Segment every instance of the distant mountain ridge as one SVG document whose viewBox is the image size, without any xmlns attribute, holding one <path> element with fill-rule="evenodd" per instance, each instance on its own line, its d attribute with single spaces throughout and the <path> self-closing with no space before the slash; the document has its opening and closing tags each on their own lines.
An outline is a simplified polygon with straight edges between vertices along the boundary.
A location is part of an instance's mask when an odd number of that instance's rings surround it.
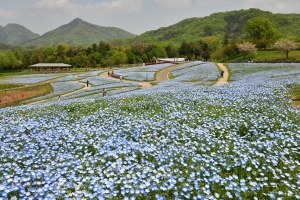
<svg viewBox="0 0 300 200">
<path fill-rule="evenodd" d="M 117 39 L 131 38 L 135 36 L 135 35 L 124 30 L 119 28 L 111 27 L 105 27 L 96 25 L 82 20 L 82 19 L 77 18 L 69 23 L 61 26 L 53 30 L 46 33 L 40 37 L 27 42 L 23 42 L 22 46 L 41 46 L 56 45 L 64 43 L 68 44 L 85 45 L 90 45 L 93 43 L 97 43 L 101 41 L 108 42 Z"/>
<path fill-rule="evenodd" d="M 125 41 L 120 41 L 120 43 L 125 44 L 129 44 L 134 42 L 134 40 L 138 40 L 151 43 L 152 42 L 170 42 L 177 45 L 184 41 L 195 40 L 200 39 L 207 36 L 216 36 L 220 38 L 224 38 L 225 33 L 229 35 L 231 39 L 239 39 L 243 38 L 243 29 L 246 22 L 250 19 L 256 17 L 264 17 L 269 19 L 276 27 L 280 33 L 289 37 L 299 37 L 300 27 L 300 14 L 275 14 L 268 11 L 263 11 L 259 9 L 252 8 L 247 10 L 242 10 L 222 12 L 214 13 L 210 15 L 205 17 L 196 18 L 191 18 L 185 19 L 175 24 L 171 25 L 167 27 L 162 27 L 156 30 L 148 31 L 140 35 L 133 39 L 129 39 Z"/>
<path fill-rule="evenodd" d="M 8 24 L 4 27 L 0 26 L 0 42 L 5 44 L 12 45 L 18 45 L 29 40 L 34 39 L 40 37 L 40 35 L 35 33 L 34 33 L 23 26 L 16 24 L 11 23 L 9 24 Z"/>
</svg>

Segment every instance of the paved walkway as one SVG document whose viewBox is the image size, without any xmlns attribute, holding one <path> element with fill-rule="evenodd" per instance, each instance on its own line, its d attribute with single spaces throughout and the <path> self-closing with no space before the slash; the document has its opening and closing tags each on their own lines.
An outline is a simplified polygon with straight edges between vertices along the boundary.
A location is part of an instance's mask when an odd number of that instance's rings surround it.
<svg viewBox="0 0 300 200">
<path fill-rule="evenodd" d="M 228 70 L 226 66 L 225 67 L 223 63 L 218 63 L 218 65 L 220 68 L 220 69 L 224 71 L 224 74 L 222 78 L 220 78 L 220 80 L 214 85 L 223 85 L 229 83 L 227 82 L 228 78 Z"/>
</svg>

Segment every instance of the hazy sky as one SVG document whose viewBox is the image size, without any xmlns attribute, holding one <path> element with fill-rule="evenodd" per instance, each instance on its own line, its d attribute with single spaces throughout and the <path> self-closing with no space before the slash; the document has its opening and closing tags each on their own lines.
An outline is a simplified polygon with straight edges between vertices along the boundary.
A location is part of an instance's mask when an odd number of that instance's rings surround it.
<svg viewBox="0 0 300 200">
<path fill-rule="evenodd" d="M 161 27 L 165 27 L 176 23 L 184 19 L 194 17 L 204 17 L 216 12 L 221 12 L 244 9 L 255 8 L 276 13 L 300 13 L 300 0 L 0 0 L 0 25 L 4 26 L 9 23 L 16 23 L 24 26 L 34 32 L 39 34 L 43 34 L 60 26 L 69 22 L 78 17 L 88 22 L 102 26 L 118 27 L 135 34 L 140 34 L 150 30 L 155 30 Z"/>
</svg>

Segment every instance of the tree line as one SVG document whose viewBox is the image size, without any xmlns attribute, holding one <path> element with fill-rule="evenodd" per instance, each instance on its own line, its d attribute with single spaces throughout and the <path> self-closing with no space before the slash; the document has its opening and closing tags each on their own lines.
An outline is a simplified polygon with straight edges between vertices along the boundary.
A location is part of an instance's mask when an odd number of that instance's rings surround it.
<svg viewBox="0 0 300 200">
<path fill-rule="evenodd" d="M 250 53 L 260 50 L 266 50 L 275 49 L 285 52 L 287 60 L 289 51 L 299 48 L 299 42 L 281 35 L 273 24 L 267 18 L 257 17 L 247 21 L 244 27 L 244 33 L 242 38 L 232 40 L 232 34 L 225 32 L 223 38 L 215 36 L 209 36 L 195 40 L 181 42 L 180 46 L 175 46 L 171 43 L 165 42 L 161 42 L 147 43 L 137 38 L 130 46 L 113 45 L 102 41 L 93 44 L 87 47 L 82 47 L 65 44 L 60 44 L 56 46 L 48 46 L 32 48 L 17 48 L 13 50 L 0 51 L 0 71 L 7 70 L 25 69 L 30 65 L 38 63 L 64 63 L 71 64 L 74 68 L 86 67 L 90 67 L 94 68 L 99 67 L 118 66 L 124 64 L 133 64 L 150 62 L 154 62 L 158 58 L 170 58 L 183 57 L 187 60 L 215 60 L 226 59 L 240 54 L 244 57 Z"/>
</svg>

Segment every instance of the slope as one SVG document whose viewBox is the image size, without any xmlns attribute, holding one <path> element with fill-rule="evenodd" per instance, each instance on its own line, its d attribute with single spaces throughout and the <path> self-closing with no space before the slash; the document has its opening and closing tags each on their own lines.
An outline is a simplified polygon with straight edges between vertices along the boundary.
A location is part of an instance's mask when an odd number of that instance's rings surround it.
<svg viewBox="0 0 300 200">
<path fill-rule="evenodd" d="M 34 33 L 23 26 L 22 26 L 18 24 L 8 24 L 4 27 L 0 27 L 0 42 L 11 45 L 18 45 L 25 42 L 30 40 L 39 37 L 40 35 Z"/>
<path fill-rule="evenodd" d="M 76 17 L 76 19 L 65 25 L 60 26 L 56 29 L 46 33 L 39 38 L 32 40 L 21 45 L 24 46 L 37 46 L 56 45 L 64 43 L 68 44 L 87 45 L 101 41 L 107 42 L 115 39 L 126 38 L 130 38 L 136 36 L 122 29 L 111 27 L 104 27 L 92 24 L 84 21 Z"/>
<path fill-rule="evenodd" d="M 270 12 L 252 8 L 253 9 L 233 11 L 215 13 L 205 17 L 197 18 L 191 18 L 185 19 L 173 25 L 167 27 L 163 27 L 156 30 L 148 31 L 133 39 L 131 39 L 124 41 L 120 41 L 123 43 L 129 44 L 136 40 L 141 40 L 145 42 L 152 42 L 156 41 L 165 42 L 171 42 L 178 46 L 183 40 L 194 40 L 202 38 L 208 36 L 215 36 L 223 38 L 226 33 L 229 34 L 231 39 L 237 39 L 243 37 L 243 29 L 246 22 L 250 19 L 256 17 L 265 17 L 269 19 L 273 23 L 274 23 L 280 33 L 287 36 L 294 37 L 298 37 L 298 33 L 300 32 L 300 23 L 295 23 L 300 21 L 300 14 L 274 14 Z"/>
</svg>

